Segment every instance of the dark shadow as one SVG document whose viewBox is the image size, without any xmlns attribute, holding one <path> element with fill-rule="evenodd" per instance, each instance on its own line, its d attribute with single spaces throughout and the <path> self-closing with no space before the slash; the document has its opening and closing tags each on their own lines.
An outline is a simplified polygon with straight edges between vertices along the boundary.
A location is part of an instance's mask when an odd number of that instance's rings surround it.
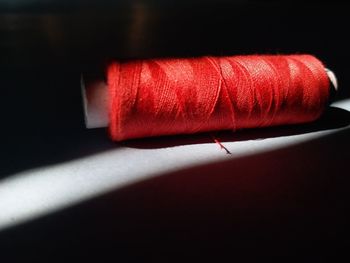
<svg viewBox="0 0 350 263">
<path fill-rule="evenodd" d="M 208 143 L 213 143 L 213 136 L 222 142 L 230 142 L 252 140 L 261 140 L 271 138 L 309 133 L 318 131 L 329 130 L 345 127 L 350 125 L 350 112 L 341 108 L 333 107 L 328 107 L 322 117 L 318 120 L 314 122 L 305 124 L 274 127 L 255 129 L 250 129 L 238 131 L 237 132 L 225 131 L 192 135 L 185 135 L 169 136 L 141 139 L 137 139 L 119 143 L 124 146 L 136 148 L 151 149 L 177 146 L 182 145 Z"/>
<path fill-rule="evenodd" d="M 80 76 L 78 72 L 65 69 L 58 70 L 53 67 L 45 69 L 25 71 L 19 70 L 12 70 L 2 71 L 3 75 L 0 80 L 0 85 L 2 89 L 2 98 L 0 106 L 1 122 L 0 134 L 2 138 L 0 156 L 1 163 L 0 170 L 0 179 L 23 170 L 71 160 L 114 148 L 118 148 L 117 144 L 109 140 L 108 135 L 105 129 L 97 129 L 89 130 L 85 129 L 80 88 Z"/>
<path fill-rule="evenodd" d="M 203 165 L 167 174 L 123 188 L 73 207 L 42 218 L 1 232 L 0 237 L 3 258 L 20 259 L 32 262 L 45 258 L 59 262 L 67 258 L 78 261 L 92 260 L 102 262 L 110 261 L 117 262 L 199 262 L 204 261 L 217 262 L 241 260 L 254 262 L 272 258 L 292 262 L 310 262 L 337 261 L 347 253 L 348 237 L 346 230 L 349 220 L 347 213 L 350 199 L 348 170 L 350 138 L 349 129 L 321 138 L 290 147 L 216 163 Z"/>
</svg>

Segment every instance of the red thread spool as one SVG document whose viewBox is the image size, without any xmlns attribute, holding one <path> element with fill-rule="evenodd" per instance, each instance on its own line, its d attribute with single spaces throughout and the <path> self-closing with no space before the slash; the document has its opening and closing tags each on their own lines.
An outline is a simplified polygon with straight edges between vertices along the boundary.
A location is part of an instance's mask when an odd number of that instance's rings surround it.
<svg viewBox="0 0 350 263">
<path fill-rule="evenodd" d="M 288 56 L 245 56 L 223 57 L 207 57 L 188 59 L 160 59 L 142 60 L 123 63 L 114 62 L 109 66 L 107 71 L 109 104 L 109 130 L 112 139 L 118 141 L 129 139 L 154 136 L 181 134 L 186 134 L 219 130 L 234 130 L 310 122 L 316 120 L 322 113 L 329 100 L 330 88 L 330 81 L 323 64 L 313 56 L 307 55 L 292 55 Z"/>
</svg>

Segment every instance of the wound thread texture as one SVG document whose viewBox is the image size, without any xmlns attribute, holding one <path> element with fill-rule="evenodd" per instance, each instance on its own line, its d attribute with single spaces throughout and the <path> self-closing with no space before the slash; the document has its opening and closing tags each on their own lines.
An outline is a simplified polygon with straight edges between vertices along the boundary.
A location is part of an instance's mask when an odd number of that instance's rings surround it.
<svg viewBox="0 0 350 263">
<path fill-rule="evenodd" d="M 114 62 L 108 66 L 107 73 L 110 100 L 109 107 L 110 124 L 109 128 L 111 139 L 118 141 L 129 139 L 163 135 L 186 134 L 219 130 L 234 130 L 310 122 L 317 119 L 322 113 L 328 101 L 330 83 L 323 64 L 317 59 L 310 55 L 270 56 L 255 56 L 207 57 L 188 59 L 158 59 L 142 60 L 123 63 Z"/>
</svg>

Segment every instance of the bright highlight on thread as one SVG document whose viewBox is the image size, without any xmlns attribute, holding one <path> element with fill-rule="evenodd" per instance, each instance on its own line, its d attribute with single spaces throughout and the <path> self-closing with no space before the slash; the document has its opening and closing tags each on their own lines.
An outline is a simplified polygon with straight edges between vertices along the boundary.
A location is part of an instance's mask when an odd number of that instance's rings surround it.
<svg viewBox="0 0 350 263">
<path fill-rule="evenodd" d="M 245 56 L 223 57 L 207 57 L 188 59 L 160 59 L 142 60 L 123 63 L 114 62 L 108 67 L 107 74 L 109 93 L 109 128 L 111 139 L 118 141 L 129 139 L 164 135 L 187 134 L 220 130 L 234 130 L 310 122 L 316 120 L 322 113 L 329 99 L 330 82 L 323 64 L 313 56 L 307 55 L 291 55 L 287 56 Z"/>
</svg>

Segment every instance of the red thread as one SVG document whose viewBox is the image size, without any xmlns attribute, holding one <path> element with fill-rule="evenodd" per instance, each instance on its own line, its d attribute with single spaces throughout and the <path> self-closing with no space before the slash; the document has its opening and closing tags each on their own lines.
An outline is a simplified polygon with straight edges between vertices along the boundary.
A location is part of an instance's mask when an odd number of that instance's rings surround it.
<svg viewBox="0 0 350 263">
<path fill-rule="evenodd" d="M 213 141 L 217 144 L 219 145 L 220 149 L 225 150 L 227 154 L 231 154 L 231 152 L 221 143 L 219 139 L 218 139 L 213 136 L 212 137 Z"/>
<path fill-rule="evenodd" d="M 245 56 L 223 57 L 207 57 L 188 59 L 158 59 L 142 60 L 123 63 L 114 62 L 108 68 L 107 74 L 110 100 L 110 134 L 113 139 L 118 141 L 128 139 L 163 135 L 186 134 L 219 130 L 233 130 L 309 122 L 318 118 L 323 111 L 328 100 L 330 83 L 322 63 L 314 57 L 309 55 L 292 55 L 288 56 Z"/>
</svg>

